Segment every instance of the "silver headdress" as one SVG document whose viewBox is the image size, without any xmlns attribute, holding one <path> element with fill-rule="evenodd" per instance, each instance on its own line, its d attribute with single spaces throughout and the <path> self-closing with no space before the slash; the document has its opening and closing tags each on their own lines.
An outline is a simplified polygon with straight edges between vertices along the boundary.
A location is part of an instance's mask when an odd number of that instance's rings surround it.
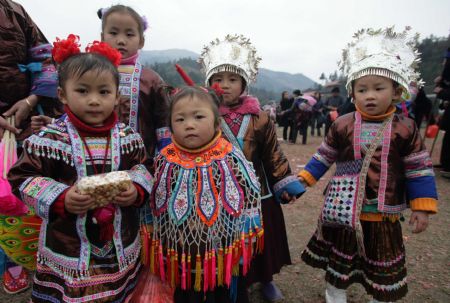
<svg viewBox="0 0 450 303">
<path fill-rule="evenodd" d="M 205 84 L 209 86 L 209 81 L 212 76 L 217 73 L 226 71 L 236 73 L 243 77 L 247 84 L 255 81 L 258 70 L 258 64 L 262 58 L 257 57 L 256 50 L 251 44 L 248 38 L 246 38 L 242 35 L 227 35 L 222 41 L 217 38 L 204 48 L 199 58 L 198 62 L 202 64 L 202 68 L 206 76 Z"/>
<path fill-rule="evenodd" d="M 351 83 L 355 80 L 368 75 L 375 75 L 389 78 L 400 84 L 403 88 L 404 92 L 408 92 L 410 83 L 414 82 L 420 87 L 423 83 L 417 70 L 418 64 L 420 61 L 419 54 L 415 46 L 419 35 L 410 33 L 410 27 L 406 27 L 404 31 L 397 34 L 392 26 L 383 30 L 365 29 L 360 30 L 353 36 L 354 40 L 343 51 L 342 59 L 339 63 L 339 68 L 348 76 L 346 86 L 349 93 L 351 93 L 352 87 Z"/>
</svg>

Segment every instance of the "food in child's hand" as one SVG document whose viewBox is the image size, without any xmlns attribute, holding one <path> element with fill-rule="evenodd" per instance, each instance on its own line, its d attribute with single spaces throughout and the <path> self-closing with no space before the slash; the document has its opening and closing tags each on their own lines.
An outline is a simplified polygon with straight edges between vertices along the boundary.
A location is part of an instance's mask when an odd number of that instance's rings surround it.
<svg viewBox="0 0 450 303">
<path fill-rule="evenodd" d="M 127 172 L 123 171 L 117 171 L 104 174 L 95 175 L 81 178 L 77 185 L 78 191 L 80 194 L 84 194 L 89 195 L 95 200 L 95 204 L 91 208 L 91 209 L 104 206 L 110 203 L 119 193 L 127 190 L 132 184 L 131 178 Z"/>
</svg>

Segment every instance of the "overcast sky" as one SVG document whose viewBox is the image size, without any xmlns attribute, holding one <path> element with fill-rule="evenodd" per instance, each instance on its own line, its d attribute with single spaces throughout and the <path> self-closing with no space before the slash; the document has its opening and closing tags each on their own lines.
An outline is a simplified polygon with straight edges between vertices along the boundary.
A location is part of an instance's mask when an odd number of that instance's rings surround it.
<svg viewBox="0 0 450 303">
<path fill-rule="evenodd" d="M 200 53 L 204 45 L 215 38 L 236 33 L 248 36 L 262 58 L 261 66 L 269 69 L 294 73 L 302 73 L 317 82 L 322 71 L 328 74 L 336 70 L 341 51 L 357 30 L 364 27 L 383 27 L 395 25 L 398 31 L 409 25 L 424 38 L 432 34 L 438 36 L 448 36 L 450 28 L 450 0 L 339 0 L 270 0 L 153 0 L 106 1 L 94 0 L 15 0 L 22 4 L 50 41 L 58 37 L 65 37 L 71 32 L 79 35 L 83 45 L 100 37 L 100 21 L 96 15 L 96 9 L 118 3 L 131 6 L 148 19 L 150 27 L 145 33 L 146 39 L 144 50 L 161 50 L 175 48 L 181 48 Z"/>
</svg>

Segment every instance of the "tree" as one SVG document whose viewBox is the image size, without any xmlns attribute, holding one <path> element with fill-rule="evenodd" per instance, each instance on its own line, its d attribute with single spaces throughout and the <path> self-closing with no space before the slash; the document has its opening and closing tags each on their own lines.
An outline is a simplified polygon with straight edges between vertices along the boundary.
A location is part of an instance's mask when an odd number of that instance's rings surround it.
<svg viewBox="0 0 450 303">
<path fill-rule="evenodd" d="M 419 65 L 419 69 L 421 76 L 425 83 L 425 90 L 427 93 L 431 93 L 434 87 L 434 79 L 442 73 L 442 68 L 443 56 L 447 48 L 450 44 L 450 36 L 446 37 L 438 37 L 431 35 L 423 39 L 417 46 L 418 49 L 421 54 L 421 62 Z"/>
</svg>

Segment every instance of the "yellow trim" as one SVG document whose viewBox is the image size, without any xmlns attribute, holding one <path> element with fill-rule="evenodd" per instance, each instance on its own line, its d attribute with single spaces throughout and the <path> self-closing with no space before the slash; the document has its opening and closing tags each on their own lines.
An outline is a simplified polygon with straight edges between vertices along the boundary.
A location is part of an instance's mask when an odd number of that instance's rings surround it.
<svg viewBox="0 0 450 303">
<path fill-rule="evenodd" d="M 410 201 L 411 210 L 414 211 L 426 211 L 432 213 L 437 213 L 437 200 L 433 198 L 418 198 Z"/>
<path fill-rule="evenodd" d="M 189 149 L 182 146 L 178 144 L 175 140 L 174 136 L 172 134 L 172 141 L 175 146 L 179 149 L 185 152 L 192 153 L 190 154 L 200 153 L 208 149 L 213 145 L 221 138 L 222 134 L 221 130 L 218 130 L 218 131 L 214 137 L 210 142 L 199 148 L 195 149 Z"/>
<path fill-rule="evenodd" d="M 394 222 L 400 219 L 400 215 L 396 214 L 388 215 L 380 213 L 372 213 L 364 212 L 366 213 L 361 213 L 360 218 L 361 221 L 380 222 L 385 220 L 386 218 L 390 220 L 388 221 Z"/>
<path fill-rule="evenodd" d="M 381 115 L 375 116 L 370 115 L 362 111 L 355 103 L 356 110 L 359 112 L 364 120 L 375 121 L 382 121 L 389 117 L 390 116 L 395 113 L 396 109 L 396 107 L 392 105 L 391 104 L 386 113 Z"/>
<path fill-rule="evenodd" d="M 313 186 L 317 181 L 312 175 L 312 174 L 305 170 L 303 170 L 298 173 L 298 177 L 302 177 L 304 179 L 308 186 Z"/>
</svg>

